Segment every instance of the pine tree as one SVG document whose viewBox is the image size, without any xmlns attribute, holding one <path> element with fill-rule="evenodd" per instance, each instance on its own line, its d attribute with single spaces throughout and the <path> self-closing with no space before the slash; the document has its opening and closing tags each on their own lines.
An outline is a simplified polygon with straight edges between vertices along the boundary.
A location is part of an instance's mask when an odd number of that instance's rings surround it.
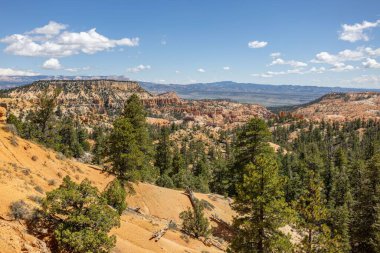
<svg viewBox="0 0 380 253">
<path fill-rule="evenodd" d="M 57 98 L 61 91 L 58 89 L 54 90 L 53 94 L 49 94 L 47 88 L 38 98 L 36 106 L 37 106 L 37 110 L 30 113 L 29 117 L 31 120 L 32 125 L 36 127 L 38 131 L 37 139 L 41 142 L 45 143 L 49 142 L 49 136 L 52 136 L 49 132 L 52 128 L 52 122 L 54 119 L 54 114 L 55 108 L 57 104 Z"/>
<path fill-rule="evenodd" d="M 130 181 L 142 180 L 145 181 L 153 181 L 157 178 L 158 174 L 153 165 L 152 156 L 153 158 L 153 153 L 152 144 L 149 135 L 147 125 L 145 121 L 145 112 L 142 103 L 134 93 L 127 101 L 122 115 L 114 121 L 113 128 L 107 140 L 107 147 L 104 153 L 105 161 L 112 165 L 109 167 L 105 166 L 104 171 L 114 175 L 123 183 Z"/>
<path fill-rule="evenodd" d="M 243 173 L 241 170 L 250 163 L 254 163 L 257 156 L 263 153 L 266 153 L 272 151 L 268 143 L 271 135 L 266 124 L 264 120 L 256 118 L 253 118 L 237 132 L 237 136 L 236 140 L 234 144 L 234 163 L 231 168 L 229 174 L 230 181 L 228 193 L 232 196 L 236 194 L 236 190 L 235 187 L 238 182 L 241 182 Z"/>
<path fill-rule="evenodd" d="M 172 165 L 173 159 L 172 161 L 171 142 L 169 136 L 170 133 L 169 128 L 165 127 L 164 126 L 161 130 L 160 139 L 159 137 L 159 142 L 156 148 L 156 154 L 155 165 L 160 171 L 160 175 L 164 175 L 164 174 L 168 175 L 172 173 Z"/>
<path fill-rule="evenodd" d="M 234 218 L 233 225 L 236 231 L 236 235 L 231 245 L 232 252 L 238 252 L 245 253 L 256 252 L 260 253 L 269 252 L 290 252 L 291 248 L 291 244 L 288 239 L 278 228 L 285 225 L 291 213 L 288 208 L 284 198 L 283 185 L 283 180 L 278 173 L 278 166 L 274 154 L 263 153 L 256 156 L 254 161 L 245 166 L 242 181 L 236 184 L 237 194 L 231 207 L 240 215 Z"/>
<path fill-rule="evenodd" d="M 348 175 L 347 170 L 347 165 L 348 161 L 345 152 L 341 149 L 337 151 L 336 160 L 333 173 L 332 174 L 332 184 L 329 203 L 330 213 L 330 218 L 331 228 L 334 233 L 333 234 L 340 240 L 342 252 L 350 252 L 350 244 L 349 225 L 351 221 L 351 209 L 353 200 L 352 199 L 350 184 Z"/>
<path fill-rule="evenodd" d="M 352 233 L 352 251 L 360 253 L 364 252 L 373 253 L 378 252 L 379 246 L 379 234 L 380 228 L 379 224 L 380 186 L 380 154 L 376 153 L 372 158 L 364 169 L 363 174 L 362 181 L 356 195 L 355 202 L 353 209 L 353 224 L 351 229 Z"/>
<path fill-rule="evenodd" d="M 195 237 L 196 238 L 202 237 L 206 237 L 210 234 L 209 223 L 208 219 L 204 214 L 204 207 L 201 202 L 197 201 L 196 201 L 192 211 L 189 207 L 187 211 L 185 211 L 181 212 L 179 216 L 182 221 L 182 230 L 186 233 Z"/>
<path fill-rule="evenodd" d="M 313 170 L 309 170 L 306 185 L 306 189 L 297 201 L 295 207 L 299 216 L 299 221 L 298 225 L 301 230 L 301 233 L 305 233 L 305 235 L 299 246 L 299 252 L 311 253 L 324 252 L 341 252 L 342 248 L 338 243 L 331 238 L 331 233 L 330 229 L 326 224 L 328 213 L 322 193 L 323 185 L 318 175 Z"/>
<path fill-rule="evenodd" d="M 112 166 L 104 166 L 104 171 L 115 176 L 122 182 L 141 180 L 141 176 L 140 172 L 145 164 L 145 155 L 139 148 L 132 124 L 124 117 L 120 117 L 114 121 L 112 130 L 108 138 L 106 148 L 104 155 L 106 157 L 105 162 L 110 164 Z"/>
<path fill-rule="evenodd" d="M 102 162 L 103 156 L 105 151 L 106 139 L 104 132 L 102 128 L 95 128 L 94 130 L 93 137 L 95 144 L 92 151 L 93 157 L 93 158 L 92 162 L 96 164 L 101 164 Z"/>
<path fill-rule="evenodd" d="M 154 151 L 151 139 L 149 134 L 148 127 L 146 120 L 146 112 L 142 102 L 136 94 L 133 94 L 126 102 L 124 109 L 121 116 L 125 119 L 130 123 L 132 127 L 132 131 L 136 142 L 137 148 L 143 155 L 143 159 L 142 163 L 139 167 L 140 171 L 140 176 L 142 180 L 147 181 L 153 182 L 157 177 L 157 172 L 153 166 Z"/>
</svg>

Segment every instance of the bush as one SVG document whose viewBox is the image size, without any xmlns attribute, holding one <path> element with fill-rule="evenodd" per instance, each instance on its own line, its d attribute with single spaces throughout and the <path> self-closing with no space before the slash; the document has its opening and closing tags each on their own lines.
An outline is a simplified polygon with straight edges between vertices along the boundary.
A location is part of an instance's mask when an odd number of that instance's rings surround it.
<svg viewBox="0 0 380 253">
<path fill-rule="evenodd" d="M 18 200 L 20 201 L 13 202 L 11 203 L 10 208 L 10 213 L 13 218 L 17 220 L 23 219 L 21 220 L 27 220 L 30 216 L 31 215 L 30 208 L 23 200 Z"/>
<path fill-rule="evenodd" d="M 125 210 L 127 206 L 126 201 L 126 196 L 127 194 L 125 189 L 121 182 L 117 179 L 115 179 L 111 182 L 110 182 L 102 194 L 102 195 L 106 200 L 109 205 L 113 207 L 118 211 L 119 215 L 121 215 L 124 210 Z"/>
<path fill-rule="evenodd" d="M 28 195 L 28 199 L 29 199 L 35 202 L 36 203 L 41 204 L 43 202 L 43 198 L 39 196 L 35 195 L 30 195 L 29 197 Z"/>
<path fill-rule="evenodd" d="M 48 216 L 51 223 L 50 227 L 53 227 L 53 235 L 58 247 L 58 252 L 68 252 L 85 253 L 89 252 L 100 253 L 104 253 L 109 252 L 116 242 L 116 236 L 108 236 L 108 234 L 113 227 L 120 225 L 120 218 L 117 212 L 110 208 L 107 204 L 106 200 L 100 196 L 99 191 L 86 179 L 79 184 L 72 181 L 70 177 L 66 176 L 59 188 L 47 193 L 43 206 L 45 216 Z"/>
<path fill-rule="evenodd" d="M 161 175 L 156 182 L 157 185 L 163 187 L 170 188 L 174 188 L 174 184 L 172 179 L 166 174 L 162 175 Z"/>
<path fill-rule="evenodd" d="M 210 234 L 209 223 L 208 218 L 204 216 L 204 211 L 203 213 L 204 208 L 202 204 L 197 201 L 194 207 L 194 211 L 192 211 L 189 207 L 187 211 L 184 211 L 180 213 L 180 218 L 181 218 L 183 222 L 182 227 L 183 225 L 182 229 L 186 234 L 196 237 L 194 238 L 198 238 L 201 236 L 206 237 Z"/>
</svg>

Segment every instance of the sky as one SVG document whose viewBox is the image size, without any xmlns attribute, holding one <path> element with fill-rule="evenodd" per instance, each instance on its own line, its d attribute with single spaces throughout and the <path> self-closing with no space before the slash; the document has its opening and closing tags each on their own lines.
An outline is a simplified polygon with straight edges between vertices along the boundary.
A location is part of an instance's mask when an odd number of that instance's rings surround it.
<svg viewBox="0 0 380 253">
<path fill-rule="evenodd" d="M 202 82 L 230 81 L 251 83 L 332 86 L 370 88 L 380 88 L 380 0 L 306 0 L 270 1 L 222 0 L 74 0 L 56 1 L 0 0 L 0 81 L 12 75 L 65 75 L 76 76 L 121 75 L 134 80 L 184 84 Z"/>
</svg>

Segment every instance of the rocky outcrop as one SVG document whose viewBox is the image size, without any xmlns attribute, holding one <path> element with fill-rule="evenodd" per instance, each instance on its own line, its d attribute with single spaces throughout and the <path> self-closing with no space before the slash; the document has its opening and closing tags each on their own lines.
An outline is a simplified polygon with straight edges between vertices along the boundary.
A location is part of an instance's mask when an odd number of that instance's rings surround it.
<svg viewBox="0 0 380 253">
<path fill-rule="evenodd" d="M 259 105 L 245 104 L 221 100 L 181 100 L 174 91 L 156 95 L 152 94 L 141 88 L 137 82 L 131 81 L 99 80 L 44 80 L 35 82 L 29 85 L 12 89 L 6 94 L 8 98 L 2 98 L 7 101 L 9 111 L 17 115 L 26 115 L 27 111 L 33 109 L 36 101 L 43 92 L 47 92 L 52 95 L 57 88 L 60 92 L 57 98 L 58 109 L 62 115 L 69 115 L 76 118 L 86 125 L 90 127 L 101 124 L 109 126 L 117 115 L 121 112 L 127 99 L 133 94 L 137 94 L 141 99 L 148 110 L 151 117 L 165 120 L 150 120 L 154 123 L 165 121 L 165 125 L 177 120 L 182 120 L 199 124 L 224 127 L 230 128 L 243 123 L 253 117 L 269 118 L 274 115 L 264 107 Z"/>
<path fill-rule="evenodd" d="M 293 115 L 297 116 L 301 116 L 308 119 L 315 120 L 341 121 L 357 119 L 359 118 L 365 120 L 371 119 L 380 120 L 380 92 L 358 92 L 356 93 L 333 93 L 326 95 L 315 101 L 304 106 L 302 106 L 292 112 Z"/>
<path fill-rule="evenodd" d="M 168 105 L 176 105 L 181 104 L 181 100 L 177 95 L 175 92 L 168 92 L 166 93 L 160 94 L 150 98 L 143 99 L 143 103 L 148 107 L 156 107 Z"/>
<path fill-rule="evenodd" d="M 52 95 L 56 89 L 60 91 L 57 100 L 58 108 L 63 115 L 71 115 L 76 117 L 84 123 L 89 125 L 101 122 L 106 124 L 112 121 L 115 115 L 118 115 L 123 108 L 126 101 L 132 94 L 137 94 L 147 107 L 155 107 L 170 104 L 180 103 L 179 97 L 174 93 L 168 93 L 157 95 L 153 95 L 142 88 L 137 82 L 131 81 L 99 80 L 41 80 L 26 86 L 20 87 L 10 90 L 7 94 L 8 97 L 19 100 L 26 101 L 33 105 L 43 92 L 47 92 Z M 12 111 L 22 110 L 22 108 L 17 108 L 17 103 L 11 100 L 12 106 Z"/>
</svg>

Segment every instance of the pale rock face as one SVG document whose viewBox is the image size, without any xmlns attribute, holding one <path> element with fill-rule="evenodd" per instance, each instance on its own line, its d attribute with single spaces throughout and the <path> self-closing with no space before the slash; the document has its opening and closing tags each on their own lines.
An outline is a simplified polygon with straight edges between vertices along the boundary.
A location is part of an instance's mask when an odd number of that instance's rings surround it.
<svg viewBox="0 0 380 253">
<path fill-rule="evenodd" d="M 216 126 L 227 128 L 232 128 L 244 123 L 253 117 L 269 118 L 274 115 L 262 105 L 242 104 L 229 101 L 217 100 L 184 100 L 178 97 L 175 92 L 171 92 L 155 95 L 143 89 L 137 82 L 131 81 L 97 80 L 45 80 L 35 82 L 30 85 L 25 86 L 14 89 L 7 93 L 8 99 L 8 110 L 17 116 L 20 115 L 26 115 L 28 110 L 33 110 L 36 101 L 41 94 L 46 91 L 51 94 L 57 89 L 61 91 L 57 99 L 58 108 L 61 114 L 76 118 L 89 127 L 101 125 L 106 126 L 110 126 L 117 115 L 123 110 L 125 102 L 133 94 L 137 94 L 149 112 L 149 115 L 154 115 L 151 121 L 155 123 L 163 124 L 162 118 L 168 124 L 178 120 L 183 120 L 201 125 Z"/>
</svg>

